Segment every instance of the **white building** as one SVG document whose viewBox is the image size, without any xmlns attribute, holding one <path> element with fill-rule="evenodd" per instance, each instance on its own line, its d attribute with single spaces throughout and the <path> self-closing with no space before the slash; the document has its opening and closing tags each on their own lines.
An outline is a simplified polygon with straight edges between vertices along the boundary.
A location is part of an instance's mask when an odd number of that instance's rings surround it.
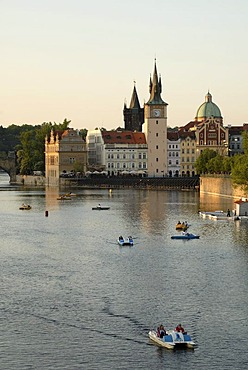
<svg viewBox="0 0 248 370">
<path fill-rule="evenodd" d="M 101 130 L 89 131 L 87 135 L 88 151 L 89 164 L 93 167 L 95 166 L 102 167 L 109 175 L 134 174 L 145 174 L 147 171 L 147 147 L 145 135 L 141 132 L 123 131 L 107 131 L 99 129 Z"/>
<path fill-rule="evenodd" d="M 168 131 L 167 136 L 167 148 L 168 168 L 168 175 L 171 177 L 175 177 L 180 176 L 180 139 L 178 131 Z"/>
</svg>

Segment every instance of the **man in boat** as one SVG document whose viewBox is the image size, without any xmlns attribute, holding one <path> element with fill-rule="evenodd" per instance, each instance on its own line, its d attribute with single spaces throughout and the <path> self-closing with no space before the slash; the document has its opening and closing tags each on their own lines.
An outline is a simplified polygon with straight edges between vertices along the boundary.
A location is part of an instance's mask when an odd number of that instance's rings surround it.
<svg viewBox="0 0 248 370">
<path fill-rule="evenodd" d="M 178 324 L 176 328 L 175 327 L 175 331 L 180 332 L 184 334 L 186 334 L 185 330 L 184 329 L 181 325 L 182 324 Z"/>
</svg>

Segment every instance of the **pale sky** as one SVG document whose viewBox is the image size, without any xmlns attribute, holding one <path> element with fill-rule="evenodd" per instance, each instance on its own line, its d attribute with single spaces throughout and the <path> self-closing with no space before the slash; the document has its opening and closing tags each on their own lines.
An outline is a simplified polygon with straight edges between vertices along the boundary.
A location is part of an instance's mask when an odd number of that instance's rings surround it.
<svg viewBox="0 0 248 370">
<path fill-rule="evenodd" d="M 123 116 L 124 100 L 129 106 L 134 80 L 141 105 L 149 99 L 149 79 L 154 67 L 154 60 L 156 56 L 158 73 L 161 74 L 163 90 L 162 97 L 168 104 L 168 125 L 172 127 L 184 125 L 195 118 L 197 109 L 205 100 L 205 96 L 209 90 L 224 119 L 224 124 L 241 125 L 248 120 L 248 55 L 247 38 L 248 0 L 91 0 L 0 0 L 0 43 L 1 47 L 0 90 L 0 125 L 6 127 L 12 124 L 41 124 L 45 122 L 61 122 L 66 118 L 72 121 L 70 127 L 92 129 L 96 127 L 115 128 L 119 126 L 124 127 Z"/>
</svg>

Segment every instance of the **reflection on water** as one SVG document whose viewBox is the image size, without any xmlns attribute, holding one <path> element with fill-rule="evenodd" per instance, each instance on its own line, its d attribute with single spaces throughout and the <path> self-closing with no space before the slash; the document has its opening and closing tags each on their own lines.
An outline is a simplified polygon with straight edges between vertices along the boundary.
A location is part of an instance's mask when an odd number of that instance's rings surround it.
<svg viewBox="0 0 248 370">
<path fill-rule="evenodd" d="M 217 195 L 209 195 L 200 193 L 200 207 L 199 211 L 210 211 L 223 210 L 225 213 L 229 208 L 230 210 L 234 209 L 234 199 L 233 199 L 226 197 L 221 197 Z"/>
<path fill-rule="evenodd" d="M 210 370 L 247 369 L 247 348 L 246 335 L 248 288 L 248 223 L 229 221 L 215 221 L 200 218 L 198 211 L 203 210 L 232 208 L 232 200 L 215 197 L 201 198 L 197 192 L 114 190 L 111 194 L 105 189 L 72 189 L 78 195 L 70 201 L 58 201 L 57 197 L 61 192 L 56 188 L 38 189 L 14 188 L 0 190 L 0 217 L 1 233 L 0 266 L 1 296 L 0 304 L 1 316 L 0 324 L 1 336 L 1 368 L 6 369 L 89 369 L 151 369 L 158 367 L 172 370 L 181 368 Z M 181 321 L 197 343 L 196 351 L 170 351 L 156 347 L 148 340 L 148 331 L 162 323 L 168 328 L 172 328 Z M 200 240 L 171 240 L 171 235 L 176 234 L 175 225 L 179 219 L 188 221 L 191 225 L 189 230 L 200 235 Z M 134 246 L 122 248 L 117 245 L 117 237 L 121 234 L 134 236 Z M 92 211 L 92 207 L 99 203 L 110 206 L 109 211 Z M 32 211 L 19 211 L 19 204 L 24 201 L 32 204 Z M 49 217 L 44 217 L 44 210 L 49 210 Z"/>
</svg>

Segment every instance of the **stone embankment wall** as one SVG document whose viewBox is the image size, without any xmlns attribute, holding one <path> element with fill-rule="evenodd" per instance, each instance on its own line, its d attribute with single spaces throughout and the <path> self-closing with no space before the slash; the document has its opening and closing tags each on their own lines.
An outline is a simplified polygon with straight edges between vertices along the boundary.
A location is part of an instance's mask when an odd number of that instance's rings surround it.
<svg viewBox="0 0 248 370">
<path fill-rule="evenodd" d="M 33 186 L 45 186 L 46 182 L 46 178 L 43 176 L 35 176 L 21 175 L 17 175 L 16 178 L 16 184 L 20 185 Z"/>
<path fill-rule="evenodd" d="M 241 187 L 234 187 L 231 180 L 230 176 L 226 175 L 202 175 L 200 178 L 200 192 L 203 193 L 223 196 L 235 198 L 241 198 L 243 197 L 248 198 L 248 194 L 241 189 Z"/>
</svg>

